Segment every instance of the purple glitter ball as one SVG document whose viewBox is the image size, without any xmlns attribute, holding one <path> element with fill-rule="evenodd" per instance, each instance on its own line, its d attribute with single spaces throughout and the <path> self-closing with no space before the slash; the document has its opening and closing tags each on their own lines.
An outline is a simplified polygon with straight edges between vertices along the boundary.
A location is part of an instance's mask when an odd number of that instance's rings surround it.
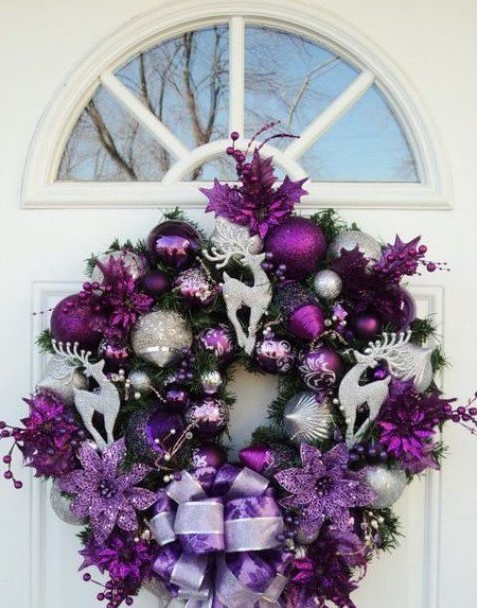
<svg viewBox="0 0 477 608">
<path fill-rule="evenodd" d="M 72 344 L 78 342 L 81 348 L 86 350 L 93 351 L 97 349 L 102 337 L 103 332 L 106 326 L 106 318 L 103 313 L 93 311 L 90 305 L 83 302 L 80 295 L 76 294 L 67 297 L 59 302 L 55 307 L 52 313 L 50 324 L 52 336 L 56 341 L 64 343 L 68 342 Z"/>
<path fill-rule="evenodd" d="M 265 251 L 273 255 L 273 264 L 284 266 L 284 274 L 287 278 L 298 280 L 304 278 L 315 270 L 318 263 L 324 256 L 327 246 L 326 239 L 321 229 L 310 219 L 299 217 L 291 217 L 281 224 L 274 226 L 270 229 L 265 241 Z"/>
<path fill-rule="evenodd" d="M 340 356 L 335 350 L 327 346 L 318 346 L 312 349 L 299 353 L 299 370 L 304 382 L 311 390 L 318 391 L 328 390 L 334 386 L 342 377 L 344 370 L 344 366 Z"/>
<path fill-rule="evenodd" d="M 184 428 L 184 424 L 181 416 L 176 413 L 170 412 L 160 408 L 155 403 L 136 411 L 131 416 L 126 430 L 125 437 L 127 446 L 135 452 L 138 457 L 144 462 L 150 464 L 155 464 L 158 458 L 161 459 L 177 440 Z"/>
<path fill-rule="evenodd" d="M 364 340 L 371 340 L 380 334 L 382 330 L 382 324 L 380 319 L 375 314 L 363 312 L 356 315 L 352 323 L 352 327 L 355 334 L 360 338 Z"/>
<path fill-rule="evenodd" d="M 206 307 L 212 303 L 217 293 L 217 287 L 211 282 L 201 268 L 190 268 L 180 273 L 177 277 L 174 283 L 174 290 L 186 306 L 198 308 L 202 308 Z"/>
<path fill-rule="evenodd" d="M 225 363 L 233 356 L 234 344 L 231 332 L 225 325 L 217 325 L 217 326 L 206 329 L 201 332 L 198 337 L 199 345 L 212 354 L 213 354 L 219 363 Z"/>
<path fill-rule="evenodd" d="M 171 387 L 167 391 L 165 395 L 165 400 L 166 402 L 165 407 L 175 410 L 179 411 L 183 411 L 189 406 L 190 402 L 190 396 L 188 392 L 180 388 Z"/>
<path fill-rule="evenodd" d="M 149 270 L 141 279 L 141 285 L 144 290 L 147 293 L 152 296 L 158 297 L 169 291 L 170 287 L 168 275 L 164 272 L 160 270 Z"/>
<path fill-rule="evenodd" d="M 295 353 L 293 348 L 289 341 L 277 337 L 273 335 L 268 335 L 256 344 L 256 359 L 260 367 L 265 371 L 272 374 L 281 373 L 285 373 L 291 369 L 295 361 Z"/>
<path fill-rule="evenodd" d="M 207 397 L 202 400 L 193 404 L 186 413 L 186 419 L 189 424 L 193 424 L 196 430 L 201 434 L 207 436 L 215 436 L 221 433 L 225 428 L 228 422 L 229 417 L 226 404 L 220 399 L 212 397 Z"/>
<path fill-rule="evenodd" d="M 184 269 L 190 267 L 193 263 L 200 248 L 200 236 L 193 226 L 186 222 L 177 220 L 172 220 L 161 223 L 152 230 L 147 239 L 147 249 L 153 263 L 161 263 L 170 268 L 178 270 Z"/>
<path fill-rule="evenodd" d="M 192 465 L 195 468 L 211 467 L 218 470 L 226 461 L 226 455 L 224 449 L 214 444 L 209 444 L 196 448 L 194 448 L 191 455 Z"/>
</svg>

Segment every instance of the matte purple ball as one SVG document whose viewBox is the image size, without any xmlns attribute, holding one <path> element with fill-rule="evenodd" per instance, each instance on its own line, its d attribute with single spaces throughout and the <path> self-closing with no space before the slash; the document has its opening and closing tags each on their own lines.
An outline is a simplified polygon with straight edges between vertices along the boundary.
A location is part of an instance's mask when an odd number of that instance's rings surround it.
<svg viewBox="0 0 477 608">
<path fill-rule="evenodd" d="M 364 312 L 366 313 L 358 313 L 355 317 L 352 324 L 354 333 L 360 338 L 364 340 L 369 340 L 374 338 L 380 334 L 382 330 L 382 324 L 380 319 L 374 314 Z"/>
<path fill-rule="evenodd" d="M 338 352 L 332 348 L 327 346 L 319 346 L 299 354 L 299 370 L 304 382 L 311 390 L 318 391 L 328 390 L 334 386 L 342 377 L 344 370 L 344 364 Z"/>
<path fill-rule="evenodd" d="M 227 407 L 223 400 L 211 397 L 207 397 L 202 400 L 193 404 L 186 413 L 186 420 L 189 424 L 193 424 L 196 431 L 203 435 L 212 437 L 221 433 L 225 428 L 229 419 Z"/>
<path fill-rule="evenodd" d="M 172 220 L 161 223 L 152 230 L 147 239 L 147 249 L 152 262 L 157 263 L 161 263 L 170 268 L 177 270 L 185 269 L 192 265 L 200 248 L 200 236 L 193 226 L 186 222 L 177 220 Z"/>
<path fill-rule="evenodd" d="M 68 342 L 72 344 L 78 342 L 81 348 L 90 351 L 96 351 L 103 336 L 103 332 L 106 326 L 106 318 L 104 314 L 99 312 L 93 312 L 90 306 L 84 303 L 77 293 L 67 297 L 59 302 L 53 310 L 51 317 L 50 325 L 52 336 L 57 342 L 67 343 Z"/>
<path fill-rule="evenodd" d="M 321 229 L 310 219 L 299 217 L 291 217 L 279 225 L 271 227 L 265 241 L 265 251 L 273 254 L 273 262 L 275 266 L 282 265 L 286 266 L 284 273 L 287 278 L 299 280 L 311 274 L 325 254 L 327 246 L 326 239 Z"/>
<path fill-rule="evenodd" d="M 232 357 L 234 349 L 234 343 L 232 335 L 228 328 L 224 325 L 217 325 L 217 326 L 206 329 L 201 332 L 198 337 L 198 342 L 202 347 L 213 355 L 222 364 L 228 361 Z"/>
<path fill-rule="evenodd" d="M 149 270 L 141 279 L 141 286 L 149 295 L 153 296 L 158 297 L 162 295 L 170 290 L 170 286 L 169 279 L 166 273 L 160 270 Z"/>
<path fill-rule="evenodd" d="M 224 449 L 214 444 L 209 445 L 206 445 L 193 449 L 191 454 L 192 466 L 195 468 L 211 467 L 218 470 L 226 461 L 226 455 Z"/>
</svg>

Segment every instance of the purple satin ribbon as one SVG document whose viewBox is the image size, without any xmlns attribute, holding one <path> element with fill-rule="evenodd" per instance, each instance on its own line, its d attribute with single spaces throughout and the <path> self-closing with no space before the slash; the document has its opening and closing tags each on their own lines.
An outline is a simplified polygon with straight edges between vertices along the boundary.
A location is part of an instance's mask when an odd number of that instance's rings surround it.
<svg viewBox="0 0 477 608">
<path fill-rule="evenodd" d="M 284 524 L 281 510 L 265 478 L 252 470 L 225 465 L 218 470 L 209 496 L 196 478 L 186 471 L 181 472 L 181 478 L 172 482 L 161 495 L 155 507 L 155 514 L 148 524 L 161 549 L 154 565 L 155 572 L 177 592 L 178 597 L 169 605 L 187 608 L 269 608 L 276 606 L 288 579 L 282 574 L 286 561 L 282 552 L 277 550 L 282 544 Z"/>
</svg>

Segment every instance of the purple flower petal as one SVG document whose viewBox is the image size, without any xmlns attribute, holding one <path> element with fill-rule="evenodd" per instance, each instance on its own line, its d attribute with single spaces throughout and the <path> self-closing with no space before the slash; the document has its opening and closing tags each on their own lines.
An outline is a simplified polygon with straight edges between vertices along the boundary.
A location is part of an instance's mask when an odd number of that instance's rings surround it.
<svg viewBox="0 0 477 608">
<path fill-rule="evenodd" d="M 156 493 L 146 489 L 140 488 L 132 488 L 128 490 L 125 496 L 129 503 L 136 509 L 140 511 L 146 510 L 153 505 L 157 501 L 157 497 Z"/>
</svg>

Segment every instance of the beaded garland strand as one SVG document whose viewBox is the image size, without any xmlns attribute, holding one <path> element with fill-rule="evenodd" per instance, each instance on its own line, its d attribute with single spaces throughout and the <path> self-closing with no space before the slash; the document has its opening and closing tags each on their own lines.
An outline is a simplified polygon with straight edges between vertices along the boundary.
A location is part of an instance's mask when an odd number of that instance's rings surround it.
<svg viewBox="0 0 477 608">
<path fill-rule="evenodd" d="M 216 182 L 204 192 L 217 227 L 209 239 L 178 210 L 168 214 L 143 243 L 114 244 L 88 263 L 88 279 L 79 293 L 67 297 L 53 309 L 50 328 L 38 338 L 38 347 L 52 355 L 44 377 L 27 400 L 28 414 L 17 427 L 0 422 L 0 438 L 14 441 L 3 461 L 7 467 L 3 476 L 21 488 L 11 469 L 13 449 L 18 448 L 37 477 L 53 478 L 52 506 L 63 522 L 83 526 L 82 568 L 96 567 L 109 578 L 96 596 L 110 608 L 131 604 L 142 586 L 151 590 L 170 608 L 326 607 L 329 601 L 342 608 L 356 608 L 349 594 L 357 588 L 372 555 L 397 545 L 399 522 L 391 507 L 417 474 L 440 465 L 444 449 L 438 432 L 449 419 L 476 433 L 477 411 L 474 398 L 465 406 L 456 406 L 440 394 L 433 375 L 446 364 L 441 348 L 425 346 L 436 330 L 429 319 L 416 318 L 414 302 L 402 282 L 422 269 L 433 272 L 446 266 L 426 260 L 427 249 L 418 238 L 386 245 L 345 222 L 332 210 L 322 210 L 307 219 L 295 214 L 294 207 L 306 193 L 303 180 L 277 183 L 271 158 L 263 157 L 254 137 L 246 152 L 236 149 L 237 132 L 226 152 L 236 161 L 238 182 L 232 185 Z M 240 451 L 240 462 L 228 463 L 223 441 L 234 400 L 229 388 L 236 367 L 279 376 L 278 396 L 270 405 L 268 422 L 253 432 L 250 444 Z"/>
</svg>

